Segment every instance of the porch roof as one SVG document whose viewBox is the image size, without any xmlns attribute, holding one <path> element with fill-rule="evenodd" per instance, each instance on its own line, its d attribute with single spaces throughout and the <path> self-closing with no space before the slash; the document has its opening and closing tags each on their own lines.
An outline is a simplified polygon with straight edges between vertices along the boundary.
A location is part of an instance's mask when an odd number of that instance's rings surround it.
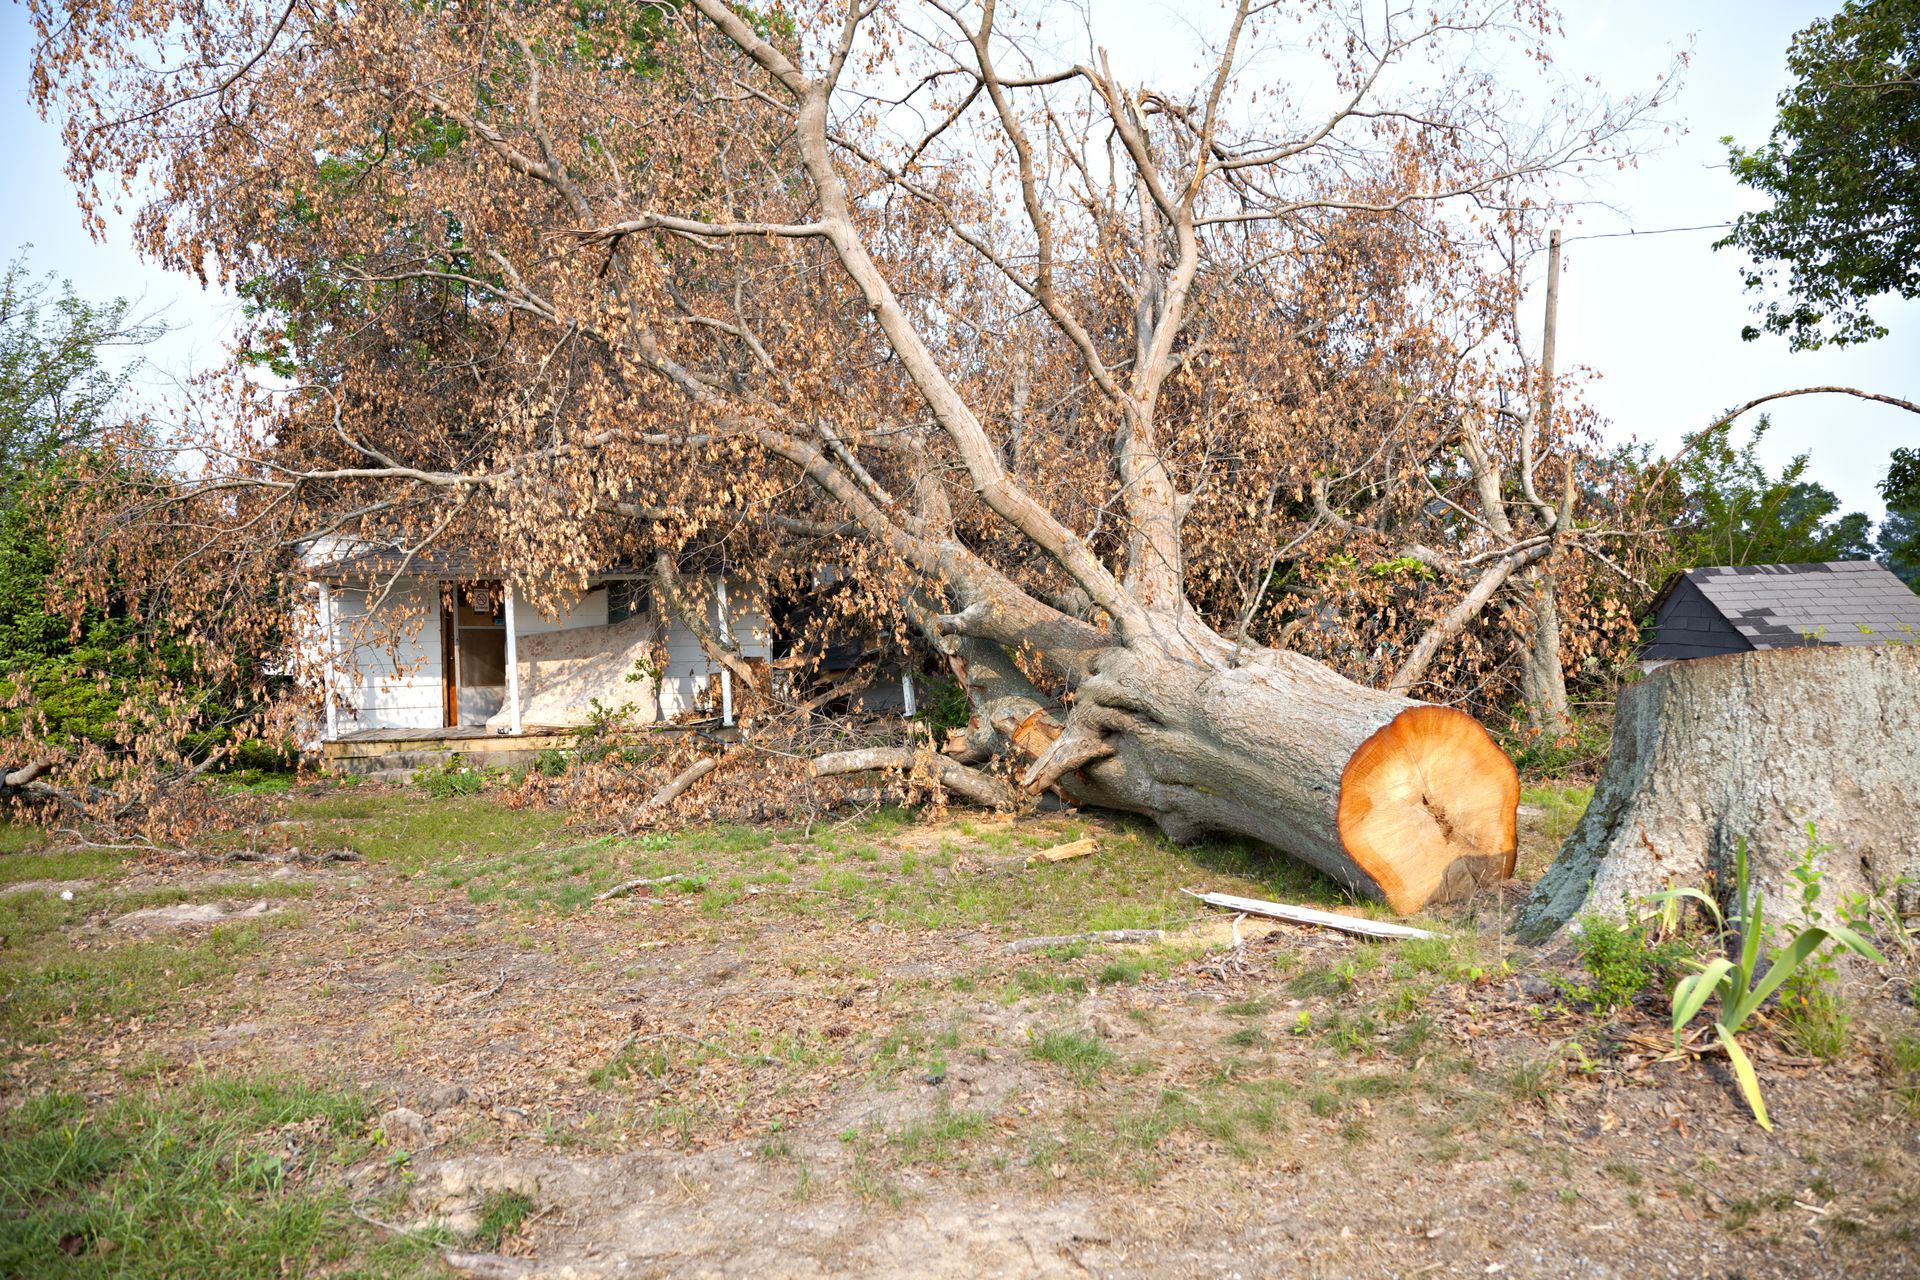
<svg viewBox="0 0 1920 1280">
<path fill-rule="evenodd" d="M 409 554 L 404 547 L 370 544 L 308 566 L 310 579 L 331 584 L 360 583 L 384 580 L 397 574 L 432 581 L 468 582 L 506 577 L 504 568 L 497 556 L 459 547 L 431 547 Z M 588 575 L 591 581 L 646 577 L 645 572 L 633 566 L 615 563 Z"/>
</svg>

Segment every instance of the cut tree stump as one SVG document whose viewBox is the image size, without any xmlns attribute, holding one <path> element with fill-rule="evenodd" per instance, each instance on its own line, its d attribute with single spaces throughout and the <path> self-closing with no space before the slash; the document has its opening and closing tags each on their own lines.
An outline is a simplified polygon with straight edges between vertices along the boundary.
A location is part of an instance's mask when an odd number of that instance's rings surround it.
<svg viewBox="0 0 1920 1280">
<path fill-rule="evenodd" d="M 1889 894 L 1920 871 L 1920 651 L 1909 644 L 1778 649 L 1671 663 L 1625 689 L 1618 701 L 1610 754 L 1590 806 L 1522 911 L 1520 936 L 1538 940 L 1589 911 L 1619 920 L 1656 890 L 1685 886 L 1731 892 L 1736 841 L 1746 838 L 1753 880 L 1763 891 L 1766 917 L 1775 922 L 1794 917 L 1800 889 L 1787 875 L 1809 846 L 1808 823 L 1831 850 L 1821 855 L 1821 909 L 1831 916 L 1851 893 Z"/>
<path fill-rule="evenodd" d="M 1452 708 L 1422 704 L 1400 714 L 1359 745 L 1342 772 L 1335 824 L 1347 854 L 1379 887 L 1380 894 L 1397 912 L 1410 913 L 1434 901 L 1456 901 L 1512 875 L 1517 847 L 1518 775 L 1512 762 L 1474 718 Z"/>
</svg>

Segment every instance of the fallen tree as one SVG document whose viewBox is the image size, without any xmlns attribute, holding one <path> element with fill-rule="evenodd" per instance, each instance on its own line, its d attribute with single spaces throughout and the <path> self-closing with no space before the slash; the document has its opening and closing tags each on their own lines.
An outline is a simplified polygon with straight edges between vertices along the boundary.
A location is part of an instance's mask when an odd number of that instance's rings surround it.
<svg viewBox="0 0 1920 1280">
<path fill-rule="evenodd" d="M 1353 5 L 1310 36 L 1332 72 L 1312 106 L 1273 104 L 1252 68 L 1275 37 L 1259 4 L 1225 4 L 1200 82 L 1180 89 L 1129 83 L 1104 58 L 1044 64 L 997 8 L 805 5 L 764 18 L 723 0 L 578 9 L 481 4 L 448 11 L 382 0 L 324 14 L 293 6 L 271 25 L 237 2 L 162 0 L 72 14 L 38 3 L 41 102 L 63 104 L 83 202 L 100 207 L 103 182 L 151 180 L 162 194 L 140 222 L 150 251 L 184 269 L 217 263 L 245 278 L 262 315 L 248 351 L 316 374 L 278 399 L 237 378 L 235 427 L 202 442 L 212 473 L 195 491 L 116 510 L 68 540 L 138 579 L 345 534 L 413 555 L 441 539 L 489 549 L 532 605 L 557 609 L 597 563 L 652 563 L 671 597 L 676 557 L 691 551 L 796 591 L 841 566 L 876 623 L 917 632 L 947 658 L 973 708 L 963 758 L 933 764 L 945 786 L 999 804 L 1017 790 L 967 763 L 999 756 L 1018 789 L 1143 814 L 1180 839 L 1218 832 L 1261 840 L 1405 911 L 1468 893 L 1512 870 L 1515 770 L 1470 715 L 1403 696 L 1511 578 L 1599 535 L 1574 523 L 1576 470 L 1568 445 L 1523 432 L 1519 448 L 1537 532 L 1497 522 L 1499 465 L 1458 466 L 1517 378 L 1491 356 L 1511 289 L 1474 265 L 1488 214 L 1512 237 L 1531 235 L 1548 175 L 1620 153 L 1654 101 L 1601 102 L 1551 85 L 1535 120 L 1476 76 L 1434 87 L 1417 68 L 1515 38 L 1542 53 L 1551 22 L 1472 0 L 1443 20 Z M 1360 537 L 1398 540 L 1417 517 L 1448 537 L 1446 553 L 1410 543 L 1413 569 L 1447 566 L 1434 626 L 1385 693 L 1249 633 L 1291 546 Z M 1240 549 L 1232 512 L 1295 511 L 1299 537 Z M 1218 585 L 1222 558 L 1246 568 L 1245 608 L 1195 607 L 1196 564 Z M 156 553 L 155 522 L 192 531 L 186 555 Z M 115 51 L 152 46 L 178 53 L 174 65 L 147 69 Z M 1310 602 L 1289 626 L 1334 629 Z M 898 754 L 817 766 L 901 765 Z"/>
<path fill-rule="evenodd" d="M 1897 644 L 1847 647 L 1815 645 L 1669 663 L 1624 690 L 1618 702 L 1611 752 L 1589 808 L 1527 902 L 1519 926 L 1523 937 L 1541 938 L 1589 911 L 1617 919 L 1643 910 L 1646 896 L 1666 888 L 1691 887 L 1731 894 L 1735 845 L 1747 842 L 1752 876 L 1774 920 L 1795 918 L 1802 904 L 1801 886 L 1791 876 L 1813 841 L 1829 847 L 1814 860 L 1821 875 L 1818 908 L 1833 919 L 1848 900 L 1888 899 L 1920 876 L 1920 685 L 1920 649 Z"/>
</svg>

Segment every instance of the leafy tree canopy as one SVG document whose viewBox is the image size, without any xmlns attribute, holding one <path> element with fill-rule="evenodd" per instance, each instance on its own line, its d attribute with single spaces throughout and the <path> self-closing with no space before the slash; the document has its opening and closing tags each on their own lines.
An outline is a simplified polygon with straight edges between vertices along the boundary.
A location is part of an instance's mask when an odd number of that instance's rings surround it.
<svg viewBox="0 0 1920 1280">
<path fill-rule="evenodd" d="M 1725 139 L 1735 180 L 1774 199 L 1772 207 L 1742 215 L 1720 246 L 1737 246 L 1754 260 L 1744 277 L 1749 290 L 1771 290 L 1783 266 L 1788 273 L 1785 295 L 1762 304 L 1763 325 L 1747 327 L 1742 335 L 1751 341 L 1763 331 L 1787 336 L 1794 350 L 1861 342 L 1887 333 L 1866 309 L 1871 300 L 1890 293 L 1908 299 L 1920 294 L 1920 74 L 1920 0 L 1859 0 L 1796 34 L 1787 59 L 1797 82 L 1778 99 L 1779 118 L 1766 143 L 1750 150 Z"/>
<path fill-rule="evenodd" d="M 114 370 L 105 361 L 111 348 L 140 347 L 159 335 L 159 326 L 134 319 L 125 299 L 97 305 L 78 298 L 66 283 L 31 275 L 20 255 L 0 274 L 0 506 L 10 506 L 31 477 L 62 448 L 85 440 L 97 431 L 110 404 L 119 396 L 135 366 Z"/>
<path fill-rule="evenodd" d="M 1842 513 L 1839 498 L 1825 486 L 1805 478 L 1810 457 L 1801 453 L 1774 475 L 1756 454 L 1769 423 L 1763 416 L 1745 445 L 1735 445 L 1728 423 L 1704 436 L 1675 467 L 1680 484 L 1676 506 L 1669 513 L 1675 569 L 1699 566 L 1818 562 L 1872 558 L 1871 522 L 1863 512 Z"/>
<path fill-rule="evenodd" d="M 1877 538 L 1880 556 L 1896 574 L 1916 590 L 1920 590 L 1920 449 L 1900 448 L 1894 451 L 1887 476 L 1879 487 L 1887 506 L 1887 514 Z"/>
<path fill-rule="evenodd" d="M 67 283 L 32 275 L 20 256 L 0 275 L 0 736 L 18 735 L 28 715 L 52 743 L 69 746 L 86 741 L 109 748 L 128 732 L 128 700 L 147 681 L 185 689 L 225 716 L 232 696 L 196 686 L 189 652 L 168 638 L 145 644 L 138 620 L 119 603 L 68 612 L 49 591 L 59 554 L 49 531 L 73 450 L 86 448 L 106 426 L 139 358 L 115 369 L 110 363 L 113 348 L 137 349 L 160 334 L 160 326 L 135 320 L 126 300 L 97 303 L 78 298 Z"/>
</svg>

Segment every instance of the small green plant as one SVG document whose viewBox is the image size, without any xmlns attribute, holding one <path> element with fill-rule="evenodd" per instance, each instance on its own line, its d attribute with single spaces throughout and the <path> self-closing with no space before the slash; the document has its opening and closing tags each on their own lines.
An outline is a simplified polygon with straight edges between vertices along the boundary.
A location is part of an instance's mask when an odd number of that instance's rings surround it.
<svg viewBox="0 0 1920 1280">
<path fill-rule="evenodd" d="M 479 793 L 485 785 L 485 775 L 456 756 L 449 759 L 437 767 L 420 769 L 414 773 L 414 783 L 432 799 L 445 800 Z"/>
<path fill-rule="evenodd" d="M 533 1214 L 536 1207 L 534 1201 L 523 1192 L 515 1190 L 495 1189 L 484 1193 L 480 1206 L 480 1222 L 472 1237 L 473 1241 L 490 1250 L 498 1250 L 505 1239 Z"/>
<path fill-rule="evenodd" d="M 1836 1060 L 1845 1052 L 1850 1041 L 1852 1018 L 1831 976 L 1823 971 L 1831 966 L 1820 963 L 1811 963 L 1786 981 L 1778 996 L 1785 1036 L 1802 1053 L 1828 1061 Z"/>
<path fill-rule="evenodd" d="M 1631 1003 L 1635 997 L 1685 958 L 1686 948 L 1676 941 L 1654 942 L 1647 922 L 1617 923 L 1595 914 L 1581 919 L 1578 940 L 1580 959 L 1588 977 L 1584 980 L 1554 977 L 1555 984 L 1571 998 L 1590 1004 L 1598 1012 L 1605 1013 Z"/>
<path fill-rule="evenodd" d="M 1902 1032 L 1893 1037 L 1889 1046 L 1889 1059 L 1893 1074 L 1895 1095 L 1902 1108 L 1909 1116 L 1920 1117 L 1920 1033 Z"/>
<path fill-rule="evenodd" d="M 1091 1034 L 1057 1029 L 1031 1035 L 1030 1054 L 1035 1059 L 1054 1063 L 1066 1069 L 1082 1085 L 1091 1085 L 1101 1070 L 1115 1062 L 1117 1057 L 1097 1038 Z"/>
<path fill-rule="evenodd" d="M 959 681 L 944 677 L 927 678 L 923 676 L 916 682 L 925 685 L 926 692 L 921 701 L 917 719 L 931 731 L 937 743 L 948 730 L 966 728 L 971 716 L 971 708 L 966 689 Z"/>
<path fill-rule="evenodd" d="M 1728 1057 L 1742 1093 L 1762 1129 L 1772 1129 L 1753 1065 L 1737 1039 L 1738 1032 L 1761 1006 L 1830 940 L 1867 959 L 1884 964 L 1884 958 L 1865 938 L 1840 922 L 1801 925 L 1786 948 L 1767 948 L 1764 977 L 1760 969 L 1766 934 L 1761 891 L 1752 884 L 1745 837 L 1736 841 L 1733 917 L 1729 922 L 1711 896 L 1695 888 L 1681 888 L 1654 895 L 1652 901 L 1673 906 L 1686 899 L 1698 901 L 1713 919 L 1726 954 L 1691 962 L 1698 971 L 1677 983 L 1672 996 L 1672 1029 L 1677 1046 L 1685 1026 L 1717 995 L 1720 1004 L 1713 1028 Z M 1730 944 L 1736 927 L 1739 937 L 1737 956 Z"/>
<path fill-rule="evenodd" d="M 562 748 L 548 748 L 538 754 L 535 761 L 535 770 L 543 777 L 557 777 L 566 773 L 573 761 L 573 754 Z"/>
</svg>

